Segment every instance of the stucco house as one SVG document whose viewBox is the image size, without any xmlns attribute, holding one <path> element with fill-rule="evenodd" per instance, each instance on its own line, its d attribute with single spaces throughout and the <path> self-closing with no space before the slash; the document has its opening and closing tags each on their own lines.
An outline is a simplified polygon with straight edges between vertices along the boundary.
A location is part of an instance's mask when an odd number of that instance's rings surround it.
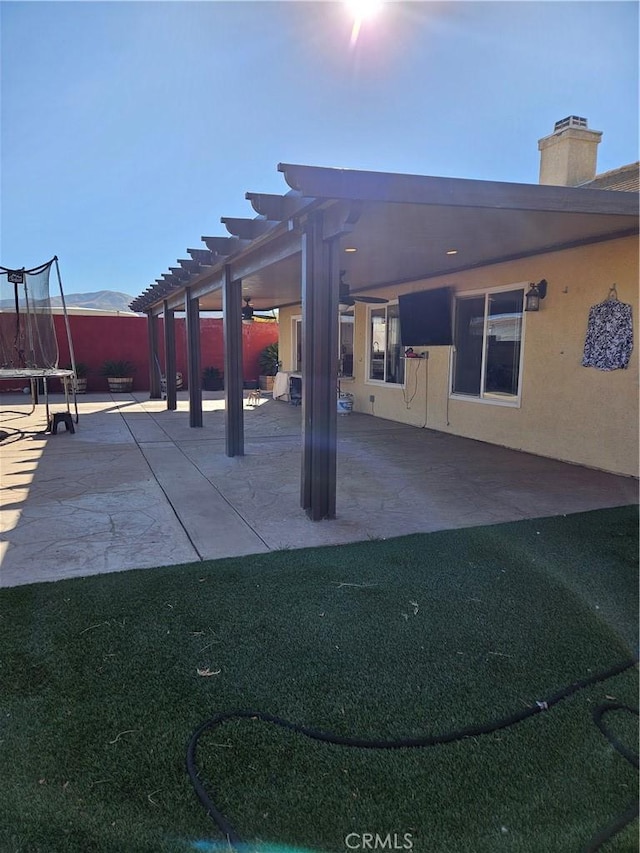
<svg viewBox="0 0 640 853">
<path fill-rule="evenodd" d="M 632 343 L 638 316 L 638 163 L 597 175 L 596 154 L 602 133 L 590 130 L 584 118 L 571 116 L 557 123 L 552 134 L 540 140 L 540 184 L 528 185 L 280 164 L 291 191 L 282 196 L 246 193 L 258 216 L 247 220 L 222 219 L 232 237 L 203 239 L 208 250 L 189 250 L 191 256 L 134 301 L 132 307 L 149 315 L 150 347 L 156 347 L 155 318 L 183 309 L 196 314 L 201 307 L 225 310 L 227 377 L 238 374 L 237 338 L 243 301 L 250 297 L 255 308 L 279 308 L 282 372 L 301 374 L 303 391 L 303 460 L 301 502 L 312 520 L 335 516 L 335 446 L 336 386 L 352 400 L 354 410 L 423 428 L 447 432 L 629 476 L 638 475 L 638 354 Z M 241 381 L 227 391 L 227 454 L 243 453 Z M 190 401 L 197 427 L 199 402 L 196 391 Z"/>
</svg>

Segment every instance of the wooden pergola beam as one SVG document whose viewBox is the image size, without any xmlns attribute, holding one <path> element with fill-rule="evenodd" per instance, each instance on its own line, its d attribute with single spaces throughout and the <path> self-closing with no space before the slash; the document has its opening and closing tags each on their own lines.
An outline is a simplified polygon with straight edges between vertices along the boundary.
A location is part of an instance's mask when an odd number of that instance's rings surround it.
<svg viewBox="0 0 640 853">
<path fill-rule="evenodd" d="M 179 263 L 182 269 L 190 275 L 194 275 L 198 273 L 201 269 L 201 265 L 199 261 L 192 259 L 178 259 L 178 263 Z"/>
<path fill-rule="evenodd" d="M 212 237 L 202 236 L 201 240 L 213 254 L 223 257 L 230 255 L 242 248 L 240 241 L 231 237 Z"/>
<path fill-rule="evenodd" d="M 307 198 L 300 195 L 281 195 L 247 192 L 244 197 L 249 200 L 256 213 L 268 220 L 275 222 L 289 220 L 303 209 L 313 202 L 313 199 Z"/>
<path fill-rule="evenodd" d="M 197 249 L 188 248 L 187 252 L 193 260 L 198 262 L 201 266 L 213 266 L 218 258 L 215 254 L 208 249 L 204 249 L 196 248 Z"/>
<path fill-rule="evenodd" d="M 250 241 L 264 234 L 272 229 L 278 222 L 258 218 L 251 219 L 228 217 L 221 217 L 221 221 L 225 226 L 231 235 L 240 239 Z"/>
<path fill-rule="evenodd" d="M 185 284 L 189 280 L 190 276 L 189 272 L 181 267 L 170 267 L 169 269 L 171 273 L 175 276 L 176 281 L 178 285 Z"/>
</svg>

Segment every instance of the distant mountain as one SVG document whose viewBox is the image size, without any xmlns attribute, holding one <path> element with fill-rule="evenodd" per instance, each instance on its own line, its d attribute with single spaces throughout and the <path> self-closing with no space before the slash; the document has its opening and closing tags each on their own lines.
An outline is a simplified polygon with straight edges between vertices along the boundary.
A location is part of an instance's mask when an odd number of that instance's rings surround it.
<svg viewBox="0 0 640 853">
<path fill-rule="evenodd" d="M 106 290 L 94 292 L 65 294 L 65 301 L 67 308 L 114 311 L 132 313 L 129 304 L 135 298 L 128 294 Z M 14 300 L 10 298 L 0 300 L 0 310 L 10 311 L 14 310 Z M 59 308 L 63 305 L 61 297 L 52 295 L 50 299 L 51 308 Z"/>
<path fill-rule="evenodd" d="M 134 297 L 125 293 L 107 290 L 103 290 L 95 292 L 65 294 L 65 301 L 68 308 L 81 308 L 99 310 L 119 311 L 131 313 L 129 306 Z M 52 307 L 61 307 L 62 301 L 60 296 L 52 296 L 50 300 Z"/>
</svg>

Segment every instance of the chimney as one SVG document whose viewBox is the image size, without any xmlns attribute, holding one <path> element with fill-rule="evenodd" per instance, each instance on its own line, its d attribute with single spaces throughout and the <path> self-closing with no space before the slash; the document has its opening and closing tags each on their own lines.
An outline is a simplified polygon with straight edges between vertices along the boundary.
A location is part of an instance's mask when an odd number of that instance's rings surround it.
<svg viewBox="0 0 640 853">
<path fill-rule="evenodd" d="M 538 141 L 538 148 L 541 153 L 539 184 L 575 187 L 592 180 L 596 174 L 597 148 L 602 136 L 602 132 L 589 130 L 587 126 L 587 119 L 579 116 L 569 116 L 555 123 L 554 132 Z"/>
</svg>

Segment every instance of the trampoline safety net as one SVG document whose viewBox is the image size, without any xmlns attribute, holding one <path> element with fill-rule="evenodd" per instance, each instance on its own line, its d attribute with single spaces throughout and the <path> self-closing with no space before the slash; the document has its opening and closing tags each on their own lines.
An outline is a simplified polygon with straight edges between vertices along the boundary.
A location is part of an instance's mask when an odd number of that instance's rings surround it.
<svg viewBox="0 0 640 853">
<path fill-rule="evenodd" d="M 55 370 L 58 366 L 59 353 L 51 307 L 49 285 L 50 271 L 57 259 L 55 258 L 37 268 L 14 270 L 0 267 L 0 369 L 6 371 Z"/>
</svg>

